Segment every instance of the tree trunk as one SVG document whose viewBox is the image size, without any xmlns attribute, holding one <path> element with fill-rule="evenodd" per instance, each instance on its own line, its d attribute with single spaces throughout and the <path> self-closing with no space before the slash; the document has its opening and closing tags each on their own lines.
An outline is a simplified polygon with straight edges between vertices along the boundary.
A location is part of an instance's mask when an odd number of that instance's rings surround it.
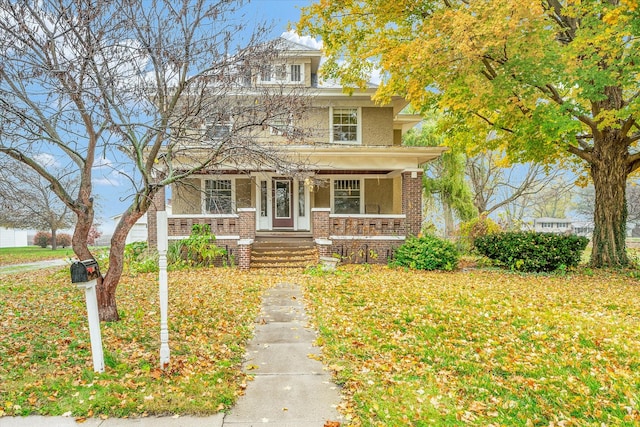
<svg viewBox="0 0 640 427">
<path fill-rule="evenodd" d="M 443 202 L 443 213 L 445 225 L 445 238 L 450 239 L 453 235 L 454 223 L 453 212 L 450 204 Z"/>
<path fill-rule="evenodd" d="M 57 230 L 55 229 L 51 229 L 51 247 L 54 252 L 57 248 L 57 238 L 56 233 L 57 235 Z"/>
<path fill-rule="evenodd" d="M 116 290 L 123 272 L 124 262 L 124 250 L 128 233 L 137 220 L 143 215 L 141 212 L 132 212 L 127 210 L 116 227 L 112 236 L 109 254 L 109 268 L 103 278 L 102 282 L 97 289 L 99 316 L 101 321 L 119 321 L 119 316 L 117 309 L 116 294 Z"/>
<path fill-rule="evenodd" d="M 625 246 L 627 213 L 626 200 L 626 183 L 628 172 L 627 161 L 627 147 L 617 131 L 603 131 L 594 142 L 593 160 L 591 164 L 591 175 L 594 183 L 595 195 L 594 228 L 592 245 L 591 265 L 595 267 L 623 267 L 628 265 L 628 259 Z"/>
</svg>

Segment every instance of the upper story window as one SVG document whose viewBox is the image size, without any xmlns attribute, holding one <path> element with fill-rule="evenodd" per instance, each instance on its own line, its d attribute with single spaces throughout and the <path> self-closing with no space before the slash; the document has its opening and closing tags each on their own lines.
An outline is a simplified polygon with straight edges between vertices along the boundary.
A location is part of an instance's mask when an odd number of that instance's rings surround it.
<svg viewBox="0 0 640 427">
<path fill-rule="evenodd" d="M 290 81 L 293 82 L 301 82 L 302 80 L 302 66 L 298 64 L 294 64 L 290 66 Z"/>
<path fill-rule="evenodd" d="M 360 134 L 361 121 L 359 108 L 331 108 L 331 142 L 338 143 L 358 144 L 361 143 Z"/>
<path fill-rule="evenodd" d="M 216 119 L 208 120 L 205 125 L 205 133 L 207 138 L 214 141 L 219 141 L 227 138 L 230 136 L 232 129 L 232 121 L 230 115 L 226 114 L 219 114 Z"/>
<path fill-rule="evenodd" d="M 286 117 L 274 117 L 271 122 L 270 129 L 270 135 L 278 135 L 282 136 L 290 134 L 292 130 L 292 119 L 290 116 Z"/>
<path fill-rule="evenodd" d="M 229 214 L 233 213 L 233 201 L 232 180 L 205 180 L 205 212 L 213 214 Z"/>
<path fill-rule="evenodd" d="M 283 64 L 275 65 L 266 64 L 261 68 L 260 77 L 260 82 L 265 83 L 300 83 L 304 81 L 304 66 L 301 64 L 295 64 L 287 65 Z"/>
</svg>

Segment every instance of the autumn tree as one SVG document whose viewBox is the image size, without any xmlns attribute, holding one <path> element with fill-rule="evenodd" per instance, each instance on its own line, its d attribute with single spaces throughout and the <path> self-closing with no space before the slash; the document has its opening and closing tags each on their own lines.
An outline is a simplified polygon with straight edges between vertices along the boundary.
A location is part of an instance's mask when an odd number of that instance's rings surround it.
<svg viewBox="0 0 640 427">
<path fill-rule="evenodd" d="M 384 78 L 376 95 L 381 102 L 394 94 L 405 95 L 417 108 L 438 108 L 460 119 L 452 133 L 464 128 L 468 137 L 459 139 L 468 144 L 507 152 L 512 161 L 550 163 L 560 160 L 573 161 L 589 175 L 595 189 L 594 230 L 591 260 L 592 266 L 622 266 L 628 263 L 625 247 L 625 226 L 627 213 L 625 195 L 627 177 L 640 166 L 640 154 L 635 147 L 639 139 L 640 92 L 637 78 L 640 65 L 640 8 L 637 0 L 541 0 L 537 1 L 505 0 L 470 1 L 462 0 L 399 0 L 391 2 L 372 0 L 347 0 L 336 2 L 322 0 L 304 9 L 298 29 L 322 37 L 328 59 L 324 67 L 325 73 L 354 88 L 363 87 L 372 69 L 378 68 Z"/>
<path fill-rule="evenodd" d="M 108 269 L 97 289 L 101 320 L 117 320 L 116 289 L 122 273 L 125 238 L 132 226 L 147 210 L 160 189 L 200 171 L 245 162 L 285 171 L 294 167 L 275 150 L 254 138 L 255 130 L 297 115 L 305 108 L 303 98 L 296 95 L 297 88 L 288 89 L 278 86 L 260 90 L 250 84 L 262 65 L 278 55 L 275 43 L 264 43 L 257 35 L 266 33 L 264 27 L 244 19 L 239 9 L 245 2 L 222 0 L 213 2 L 202 0 L 124 0 L 120 1 L 48 0 L 36 1 L 0 1 L 0 154 L 10 157 L 35 171 L 47 181 L 51 189 L 77 217 L 71 246 L 79 259 L 93 258 L 87 239 L 94 221 L 93 169 L 96 163 L 109 158 L 119 174 L 130 182 L 129 204 L 115 228 L 111 242 Z M 43 152 L 52 155 L 79 183 L 77 190 L 70 189 L 39 160 Z M 297 138 L 304 134 L 291 127 L 290 138 Z"/>
<path fill-rule="evenodd" d="M 51 191 L 49 182 L 40 175 L 30 169 L 22 167 L 19 162 L 8 159 L 0 159 L 0 222 L 3 226 L 22 229 L 48 230 L 51 234 L 51 244 L 52 250 L 57 249 L 57 231 L 72 226 L 74 217 L 70 209 Z M 44 156 L 40 161 L 47 165 L 49 169 L 66 188 L 73 188 L 76 184 L 73 179 L 66 177 L 64 171 L 57 170 L 50 157 Z"/>
<path fill-rule="evenodd" d="M 451 236 L 454 229 L 454 216 L 463 221 L 467 221 L 478 215 L 473 203 L 472 194 L 465 178 L 465 168 L 466 158 L 465 154 L 458 151 L 449 150 L 441 155 L 438 159 L 425 165 L 424 184 L 424 190 L 427 200 L 433 200 L 436 196 L 442 205 L 445 222 L 445 236 Z M 433 121 L 425 121 L 420 129 L 413 129 L 403 136 L 403 144 L 410 146 L 442 146 L 442 137 Z"/>
</svg>

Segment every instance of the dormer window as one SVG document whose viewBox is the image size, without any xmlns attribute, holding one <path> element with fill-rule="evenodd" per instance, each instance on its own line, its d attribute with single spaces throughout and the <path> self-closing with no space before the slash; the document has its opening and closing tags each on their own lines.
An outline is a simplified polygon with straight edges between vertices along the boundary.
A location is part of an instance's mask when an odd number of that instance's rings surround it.
<svg viewBox="0 0 640 427">
<path fill-rule="evenodd" d="M 301 69 L 302 69 L 301 65 L 297 64 L 293 64 L 290 68 L 290 80 L 293 82 L 301 82 L 302 80 L 302 73 Z"/>
<path fill-rule="evenodd" d="M 260 82 L 270 84 L 281 83 L 300 83 L 304 81 L 304 68 L 303 64 L 291 64 L 289 65 L 282 64 L 278 65 L 264 65 L 261 70 L 260 77 Z"/>
</svg>

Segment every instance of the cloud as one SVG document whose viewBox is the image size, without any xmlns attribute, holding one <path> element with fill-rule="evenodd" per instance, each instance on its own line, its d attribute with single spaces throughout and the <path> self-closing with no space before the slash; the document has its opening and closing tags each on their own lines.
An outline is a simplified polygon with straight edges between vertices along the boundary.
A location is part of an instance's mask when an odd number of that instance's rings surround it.
<svg viewBox="0 0 640 427">
<path fill-rule="evenodd" d="M 60 166 L 60 164 L 52 154 L 46 153 L 40 153 L 33 156 L 34 160 L 39 164 L 44 167 L 52 168 L 56 168 Z"/>
<path fill-rule="evenodd" d="M 105 157 L 100 157 L 95 160 L 93 167 L 94 169 L 98 169 L 107 168 L 112 169 L 113 167 L 113 162 L 109 159 Z"/>
<path fill-rule="evenodd" d="M 101 176 L 94 176 L 92 180 L 93 185 L 99 185 L 113 187 L 120 187 L 124 185 L 122 179 L 122 175 L 118 170 L 113 170 L 109 173 L 106 173 Z"/>
<path fill-rule="evenodd" d="M 323 46 L 322 40 L 317 40 L 310 36 L 302 36 L 298 35 L 295 31 L 289 29 L 289 31 L 282 33 L 281 37 L 293 42 L 296 43 L 319 50 L 322 50 Z"/>
</svg>

